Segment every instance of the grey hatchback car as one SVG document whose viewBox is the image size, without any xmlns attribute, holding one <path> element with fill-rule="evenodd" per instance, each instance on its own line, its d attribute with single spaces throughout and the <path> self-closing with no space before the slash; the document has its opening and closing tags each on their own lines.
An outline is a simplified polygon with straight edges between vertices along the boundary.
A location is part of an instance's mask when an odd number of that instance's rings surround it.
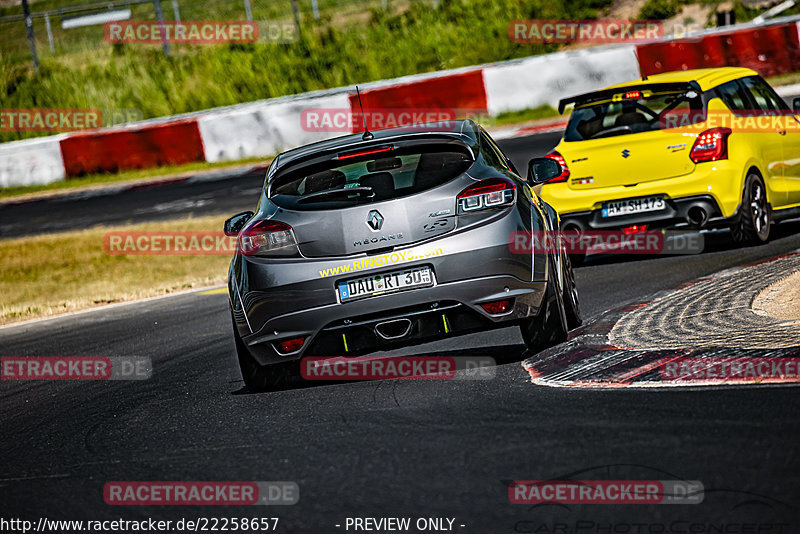
<svg viewBox="0 0 800 534">
<path fill-rule="evenodd" d="M 229 268 L 228 287 L 236 350 L 245 386 L 254 391 L 284 387 L 298 374 L 303 356 L 346 356 L 411 345 L 475 331 L 519 325 L 526 345 L 535 351 L 566 339 L 568 330 L 581 324 L 580 308 L 569 256 L 561 251 L 521 253 L 509 245 L 511 236 L 519 232 L 559 231 L 559 216 L 530 187 L 560 173 L 558 163 L 550 159 L 532 159 L 525 180 L 482 127 L 469 119 L 381 130 L 336 138 L 287 151 L 273 159 L 255 212 L 240 213 L 225 221 L 225 234 L 237 237 L 237 249 Z"/>
</svg>

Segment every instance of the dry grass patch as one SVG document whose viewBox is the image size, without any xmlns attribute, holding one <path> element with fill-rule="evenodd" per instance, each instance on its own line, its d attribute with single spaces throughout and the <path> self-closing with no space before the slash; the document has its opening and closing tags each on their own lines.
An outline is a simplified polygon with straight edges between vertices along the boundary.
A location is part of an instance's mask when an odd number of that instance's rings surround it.
<svg viewBox="0 0 800 534">
<path fill-rule="evenodd" d="M 104 304 L 127 301 L 166 294 L 178 291 L 225 283 L 229 255 L 198 255 L 194 256 L 162 255 L 110 255 L 103 249 L 103 238 L 108 231 L 145 231 L 149 232 L 190 231 L 221 231 L 225 216 L 214 216 L 113 227 L 100 227 L 84 230 L 0 241 L 0 324 L 94 307 Z"/>
</svg>

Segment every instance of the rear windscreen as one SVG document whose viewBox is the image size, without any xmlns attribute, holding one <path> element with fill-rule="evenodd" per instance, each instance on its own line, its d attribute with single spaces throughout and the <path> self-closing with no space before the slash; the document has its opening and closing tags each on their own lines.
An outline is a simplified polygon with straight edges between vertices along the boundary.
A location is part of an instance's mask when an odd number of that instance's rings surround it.
<svg viewBox="0 0 800 534">
<path fill-rule="evenodd" d="M 467 170 L 474 162 L 466 148 L 462 151 L 452 144 L 403 148 L 388 147 L 378 153 L 358 156 L 340 155 L 338 159 L 311 166 L 305 166 L 278 174 L 270 185 L 269 197 L 275 204 L 288 209 L 308 210 L 340 208 L 357 204 L 384 201 L 416 194 L 449 181 Z"/>
<path fill-rule="evenodd" d="M 572 113 L 565 135 L 565 141 L 579 141 L 673 128 L 699 123 L 705 120 L 705 111 L 702 98 L 697 92 L 649 94 L 645 91 L 631 91 L 611 100 L 578 107 Z"/>
</svg>

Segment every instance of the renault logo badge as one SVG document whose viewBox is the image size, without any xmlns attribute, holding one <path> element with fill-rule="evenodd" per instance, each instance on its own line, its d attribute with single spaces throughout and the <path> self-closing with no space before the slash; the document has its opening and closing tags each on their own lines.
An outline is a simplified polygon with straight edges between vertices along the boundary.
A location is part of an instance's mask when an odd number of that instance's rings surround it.
<svg viewBox="0 0 800 534">
<path fill-rule="evenodd" d="M 384 220 L 382 215 L 376 210 L 371 210 L 369 213 L 366 221 L 368 225 L 373 231 L 377 231 L 381 229 Z"/>
</svg>

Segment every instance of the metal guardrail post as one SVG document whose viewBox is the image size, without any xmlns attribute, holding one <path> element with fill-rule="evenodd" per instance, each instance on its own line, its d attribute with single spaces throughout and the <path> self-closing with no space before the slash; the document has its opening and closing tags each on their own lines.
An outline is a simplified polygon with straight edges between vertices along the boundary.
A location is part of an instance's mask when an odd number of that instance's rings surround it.
<svg viewBox="0 0 800 534">
<path fill-rule="evenodd" d="M 180 17 L 179 9 L 178 0 L 172 0 L 174 19 L 176 23 L 180 23 L 181 20 Z"/>
<path fill-rule="evenodd" d="M 28 0 L 22 0 L 23 13 L 26 29 L 27 37 L 34 66 L 36 73 L 39 69 L 39 63 L 34 36 L 33 23 L 28 3 Z"/>
<path fill-rule="evenodd" d="M 53 36 L 50 19 L 49 17 L 49 13 L 45 13 L 44 17 L 46 30 L 47 31 L 49 46 L 51 54 L 55 53 Z"/>
<path fill-rule="evenodd" d="M 165 56 L 170 56 L 170 46 L 167 40 L 166 32 L 166 28 L 164 23 L 164 19 L 163 12 L 161 5 L 160 0 L 153 0 L 157 19 L 159 22 L 162 35 L 162 40 L 163 48 Z"/>
</svg>

